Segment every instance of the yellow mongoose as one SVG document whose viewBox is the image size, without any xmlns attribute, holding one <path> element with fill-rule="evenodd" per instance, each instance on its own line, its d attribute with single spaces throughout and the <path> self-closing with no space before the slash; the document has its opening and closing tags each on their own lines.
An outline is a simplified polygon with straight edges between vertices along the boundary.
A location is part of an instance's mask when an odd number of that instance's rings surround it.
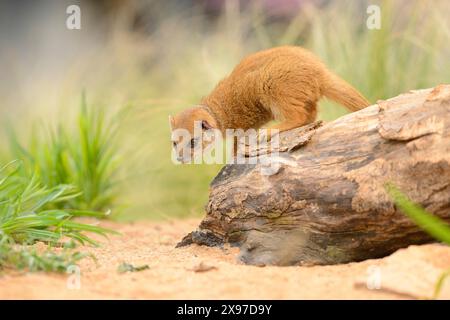
<svg viewBox="0 0 450 320">
<path fill-rule="evenodd" d="M 251 54 L 240 62 L 228 77 L 222 80 L 208 96 L 202 99 L 200 105 L 188 109 L 170 118 L 170 123 L 173 130 L 181 128 L 186 129 L 193 135 L 195 121 L 201 121 L 203 129 L 219 129 L 224 135 L 226 129 L 257 129 L 271 120 L 276 120 L 281 122 L 272 128 L 283 131 L 302 126 L 315 121 L 317 112 L 317 102 L 323 95 L 339 103 L 353 111 L 369 106 L 369 102 L 352 86 L 334 74 L 312 53 L 300 47 L 288 46 L 283 46 Z M 195 138 L 190 141 L 192 150 L 195 145 Z"/>
</svg>

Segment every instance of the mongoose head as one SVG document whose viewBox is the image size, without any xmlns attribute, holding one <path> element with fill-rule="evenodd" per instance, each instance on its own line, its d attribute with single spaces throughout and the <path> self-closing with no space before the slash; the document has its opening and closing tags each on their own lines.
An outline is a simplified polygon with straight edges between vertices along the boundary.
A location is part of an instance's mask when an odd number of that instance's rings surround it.
<svg viewBox="0 0 450 320">
<path fill-rule="evenodd" d="M 218 129 L 217 122 L 207 107 L 199 106 L 197 107 L 189 108 L 173 116 L 169 116 L 169 120 L 172 132 L 171 137 L 172 145 L 176 155 L 176 160 L 183 163 L 187 163 L 194 159 L 194 151 L 201 147 L 203 151 L 212 141 L 204 141 L 207 139 L 202 139 L 204 132 L 213 129 Z"/>
</svg>

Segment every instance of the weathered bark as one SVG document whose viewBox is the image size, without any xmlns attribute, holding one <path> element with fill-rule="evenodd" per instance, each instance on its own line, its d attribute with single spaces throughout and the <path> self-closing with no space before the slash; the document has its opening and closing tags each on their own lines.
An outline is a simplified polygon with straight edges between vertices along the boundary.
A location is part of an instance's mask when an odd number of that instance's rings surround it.
<svg viewBox="0 0 450 320">
<path fill-rule="evenodd" d="M 392 182 L 413 200 L 443 219 L 450 222 L 450 85 L 443 85 L 433 89 L 413 91 L 345 116 L 324 125 L 316 124 L 283 133 L 280 158 L 285 159 L 275 175 L 262 175 L 260 165 L 229 165 L 223 168 L 211 184 L 210 196 L 206 209 L 207 214 L 197 230 L 186 236 L 178 246 L 193 243 L 211 245 L 234 244 L 241 248 L 240 258 L 244 263 L 285 265 L 300 264 L 336 264 L 385 256 L 400 248 L 433 240 L 395 207 L 384 187 L 387 182 Z"/>
</svg>

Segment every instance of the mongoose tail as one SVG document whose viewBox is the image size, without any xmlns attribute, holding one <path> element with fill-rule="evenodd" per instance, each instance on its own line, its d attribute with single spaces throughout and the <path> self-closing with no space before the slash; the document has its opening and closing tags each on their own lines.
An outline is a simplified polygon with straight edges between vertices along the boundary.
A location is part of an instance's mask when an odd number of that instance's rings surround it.
<svg viewBox="0 0 450 320">
<path fill-rule="evenodd" d="M 347 82 L 336 75 L 330 72 L 328 72 L 324 81 L 323 88 L 322 88 L 324 96 L 346 107 L 351 111 L 357 111 L 366 107 L 370 105 L 370 102 L 357 90 Z"/>
</svg>

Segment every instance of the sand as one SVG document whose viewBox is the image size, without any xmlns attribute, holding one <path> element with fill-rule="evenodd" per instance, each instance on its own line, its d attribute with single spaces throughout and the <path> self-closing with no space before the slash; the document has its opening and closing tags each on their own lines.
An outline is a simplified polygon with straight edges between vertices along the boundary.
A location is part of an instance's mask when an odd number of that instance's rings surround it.
<svg viewBox="0 0 450 320">
<path fill-rule="evenodd" d="M 385 258 L 335 266 L 291 267 L 260 267 L 244 265 L 237 260 L 238 248 L 211 248 L 194 245 L 176 250 L 175 245 L 185 234 L 195 229 L 200 220 L 181 220 L 161 223 L 141 222 L 126 224 L 103 222 L 102 225 L 119 230 L 123 236 L 112 236 L 109 241 L 104 239 L 100 248 L 84 247 L 79 249 L 93 253 L 98 261 L 87 258 L 79 262 L 79 269 L 73 268 L 71 274 L 28 273 L 9 271 L 0 275 L 0 299 L 6 299 L 418 299 L 431 297 L 437 280 L 443 271 L 450 268 L 450 247 L 438 244 L 415 246 L 400 250 Z M 118 267 L 123 261 L 135 266 L 148 265 L 148 269 L 137 272 L 118 273 Z M 440 298 L 450 299 L 450 278 L 444 284 Z"/>
</svg>

